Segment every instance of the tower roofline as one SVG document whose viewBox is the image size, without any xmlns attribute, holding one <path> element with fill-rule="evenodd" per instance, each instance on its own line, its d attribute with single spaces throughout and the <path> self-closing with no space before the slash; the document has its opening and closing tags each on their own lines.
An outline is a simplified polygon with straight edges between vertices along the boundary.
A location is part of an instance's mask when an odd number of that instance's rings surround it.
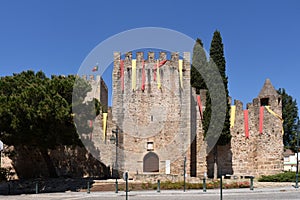
<svg viewBox="0 0 300 200">
<path fill-rule="evenodd" d="M 265 82 L 258 96 L 260 98 L 262 98 L 270 96 L 278 96 L 278 94 L 276 90 L 272 84 L 269 78 L 268 77 L 265 81 Z"/>
</svg>

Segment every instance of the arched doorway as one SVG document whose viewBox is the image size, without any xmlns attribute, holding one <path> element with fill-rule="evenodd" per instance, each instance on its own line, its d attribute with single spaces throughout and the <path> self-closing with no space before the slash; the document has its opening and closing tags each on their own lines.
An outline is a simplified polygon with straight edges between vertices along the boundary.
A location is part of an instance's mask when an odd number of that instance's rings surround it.
<svg viewBox="0 0 300 200">
<path fill-rule="evenodd" d="M 159 157 L 157 156 L 158 155 L 152 152 L 150 152 L 148 153 L 144 156 L 143 163 L 143 172 L 159 172 Z"/>
</svg>

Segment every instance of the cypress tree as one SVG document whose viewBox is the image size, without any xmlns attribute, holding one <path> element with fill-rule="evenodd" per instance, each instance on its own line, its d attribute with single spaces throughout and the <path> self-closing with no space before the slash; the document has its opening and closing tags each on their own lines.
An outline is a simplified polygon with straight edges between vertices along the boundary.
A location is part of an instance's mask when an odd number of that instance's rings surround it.
<svg viewBox="0 0 300 200">
<path fill-rule="evenodd" d="M 222 76 L 223 81 L 226 92 L 226 98 L 229 99 L 228 84 L 228 79 L 226 75 L 226 63 L 224 55 L 224 49 L 221 35 L 219 31 L 215 31 L 213 37 L 211 44 L 210 51 L 210 61 L 214 62 L 218 68 L 221 76 Z M 226 110 L 226 116 L 222 132 L 218 140 L 217 145 L 225 145 L 229 143 L 231 139 L 230 128 L 230 106 L 229 102 L 228 102 Z M 207 105 L 206 109 L 211 109 L 211 105 Z M 209 99 L 207 100 L 208 104 L 210 103 Z"/>
<path fill-rule="evenodd" d="M 291 150 L 296 151 L 296 137 L 297 125 L 298 109 L 296 100 L 293 97 L 286 93 L 285 89 L 281 88 L 277 91 L 281 96 L 282 100 L 282 117 L 284 121 L 283 122 L 284 133 L 283 140 L 284 147 L 288 149 L 293 149 Z"/>
<path fill-rule="evenodd" d="M 203 44 L 201 40 L 202 39 L 197 38 L 193 50 L 192 64 L 191 73 L 191 86 L 195 88 L 196 88 L 196 93 L 199 94 L 201 88 L 202 89 L 207 89 L 205 82 L 203 79 L 203 78 L 200 73 L 200 67 L 207 64 L 207 58 L 205 52 L 203 48 Z"/>
</svg>

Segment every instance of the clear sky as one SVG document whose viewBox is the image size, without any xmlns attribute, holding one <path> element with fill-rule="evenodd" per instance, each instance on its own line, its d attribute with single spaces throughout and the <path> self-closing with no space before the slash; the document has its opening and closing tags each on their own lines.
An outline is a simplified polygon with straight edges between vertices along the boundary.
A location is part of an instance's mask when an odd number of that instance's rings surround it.
<svg viewBox="0 0 300 200">
<path fill-rule="evenodd" d="M 296 0 L 283 1 L 275 0 L 254 0 L 250 1 L 230 0 L 212 0 L 208 1 L 196 0 L 192 1 L 160 0 L 145 1 L 139 0 L 122 1 L 94 0 L 0 0 L 0 76 L 11 75 L 25 70 L 44 71 L 47 75 L 56 74 L 76 74 L 83 60 L 94 47 L 104 40 L 113 35 L 126 30 L 141 27 L 162 27 L 172 29 L 183 33 L 194 39 L 198 37 L 202 39 L 205 49 L 209 50 L 213 33 L 216 29 L 220 31 L 222 36 L 225 50 L 227 73 L 229 80 L 229 91 L 233 99 L 239 99 L 245 103 L 250 102 L 257 96 L 266 78 L 270 78 L 276 89 L 280 87 L 285 88 L 299 103 L 300 93 L 298 80 L 300 69 L 300 1 Z"/>
</svg>

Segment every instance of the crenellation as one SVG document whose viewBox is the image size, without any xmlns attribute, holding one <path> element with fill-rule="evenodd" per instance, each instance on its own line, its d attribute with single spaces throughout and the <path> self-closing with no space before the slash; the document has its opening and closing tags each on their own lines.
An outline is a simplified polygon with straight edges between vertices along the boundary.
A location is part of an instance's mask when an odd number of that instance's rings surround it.
<svg viewBox="0 0 300 200">
<path fill-rule="evenodd" d="M 188 52 L 183 52 L 183 70 L 188 72 L 184 72 L 187 73 L 189 74 L 190 72 L 190 53 Z"/>
<path fill-rule="evenodd" d="M 136 57 L 137 63 L 140 63 L 144 61 L 144 52 L 136 52 Z"/>
<path fill-rule="evenodd" d="M 147 59 L 148 63 L 155 63 L 155 53 L 153 52 L 148 52 L 148 58 Z"/>
<path fill-rule="evenodd" d="M 132 52 L 126 52 L 125 55 L 124 62 L 124 66 L 127 68 L 131 68 L 132 66 L 132 62 L 131 64 L 132 60 Z"/>
<path fill-rule="evenodd" d="M 94 75 L 89 75 L 89 81 L 94 81 Z"/>
<path fill-rule="evenodd" d="M 172 52 L 171 55 L 171 60 L 173 63 L 177 63 L 179 59 L 179 53 L 177 52 Z"/>
<path fill-rule="evenodd" d="M 159 55 L 159 61 L 167 60 L 167 53 L 165 52 L 160 52 Z"/>
</svg>

